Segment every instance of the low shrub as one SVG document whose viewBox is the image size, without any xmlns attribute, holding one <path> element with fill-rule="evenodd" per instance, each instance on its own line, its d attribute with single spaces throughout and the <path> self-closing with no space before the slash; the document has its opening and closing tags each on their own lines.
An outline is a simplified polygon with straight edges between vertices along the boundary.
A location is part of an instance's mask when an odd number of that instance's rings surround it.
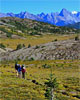
<svg viewBox="0 0 80 100">
<path fill-rule="evenodd" d="M 20 44 L 18 44 L 16 50 L 18 50 L 22 48 L 22 45 Z"/>
<path fill-rule="evenodd" d="M 46 64 L 42 65 L 43 68 L 51 68 L 51 66 Z"/>
<path fill-rule="evenodd" d="M 78 41 L 79 40 L 79 36 L 76 36 L 75 39 L 75 41 Z"/>
<path fill-rule="evenodd" d="M 16 50 L 18 50 L 26 46 L 24 45 L 26 44 L 18 44 L 16 48 Z"/>
<path fill-rule="evenodd" d="M 35 49 L 36 49 L 40 48 L 40 46 L 36 45 Z"/>
<path fill-rule="evenodd" d="M 23 44 L 23 47 L 25 47 L 25 44 Z"/>
<path fill-rule="evenodd" d="M 34 58 L 32 57 L 28 60 L 30 61 L 34 61 Z"/>
<path fill-rule="evenodd" d="M 58 41 L 56 38 L 54 41 Z"/>
<path fill-rule="evenodd" d="M 28 48 L 32 47 L 31 46 L 31 44 L 28 44 Z"/>
<path fill-rule="evenodd" d="M 5 49 L 7 47 L 2 43 L 0 43 L 0 48 Z"/>
<path fill-rule="evenodd" d="M 12 33 L 8 33 L 5 35 L 9 38 L 13 37 L 12 36 Z"/>
</svg>

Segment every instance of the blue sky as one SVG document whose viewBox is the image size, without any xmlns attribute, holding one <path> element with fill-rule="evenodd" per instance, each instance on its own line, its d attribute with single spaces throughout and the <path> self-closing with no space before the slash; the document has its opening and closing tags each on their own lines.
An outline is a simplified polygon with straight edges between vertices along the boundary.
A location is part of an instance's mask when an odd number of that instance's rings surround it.
<svg viewBox="0 0 80 100">
<path fill-rule="evenodd" d="M 62 8 L 65 8 L 70 11 L 80 11 L 80 6 L 79 8 L 80 4 L 80 0 L 0 0 L 0 12 L 6 13 L 9 12 L 18 13 L 22 11 L 27 11 L 31 13 L 36 14 L 43 12 L 45 13 L 56 12 L 60 12 Z"/>
</svg>

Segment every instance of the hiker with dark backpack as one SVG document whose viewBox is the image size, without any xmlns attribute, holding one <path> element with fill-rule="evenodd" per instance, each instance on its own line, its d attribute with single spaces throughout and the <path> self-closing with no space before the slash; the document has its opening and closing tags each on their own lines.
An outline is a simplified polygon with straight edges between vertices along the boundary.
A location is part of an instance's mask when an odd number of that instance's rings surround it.
<svg viewBox="0 0 80 100">
<path fill-rule="evenodd" d="M 15 63 L 15 68 L 17 75 L 18 78 L 18 72 L 19 64 Z"/>
<path fill-rule="evenodd" d="M 25 74 L 26 70 L 24 65 L 22 65 L 22 78 L 26 79 L 25 78 Z"/>
<path fill-rule="evenodd" d="M 22 69 L 20 64 L 19 63 L 18 70 L 18 77 L 21 78 L 21 73 Z"/>
</svg>

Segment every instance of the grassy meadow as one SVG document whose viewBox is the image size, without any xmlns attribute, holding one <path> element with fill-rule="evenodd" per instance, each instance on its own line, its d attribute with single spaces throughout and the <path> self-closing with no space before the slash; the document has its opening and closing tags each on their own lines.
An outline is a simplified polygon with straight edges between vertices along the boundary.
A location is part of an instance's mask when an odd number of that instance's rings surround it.
<svg viewBox="0 0 80 100">
<path fill-rule="evenodd" d="M 73 61 L 69 60 L 63 61 L 65 60 L 54 60 L 50 61 L 19 61 L 18 63 L 27 65 L 26 66 L 27 73 L 26 74 L 26 79 L 20 79 L 16 77 L 16 73 L 14 67 L 14 62 L 9 62 L 5 63 L 5 62 L 0 64 L 0 100 L 48 100 L 45 97 L 45 91 L 46 87 L 44 83 L 47 81 L 47 77 L 48 79 L 52 69 L 53 76 L 56 77 L 59 84 L 59 87 L 54 91 L 55 97 L 56 95 L 57 100 L 79 100 L 80 96 L 80 92 L 79 75 L 79 70 L 80 60 L 75 60 Z M 42 65 L 43 65 L 46 64 L 51 65 L 51 68 L 43 68 Z M 33 83 L 32 80 L 34 80 L 38 83 L 37 84 Z"/>
<path fill-rule="evenodd" d="M 42 61 L 18 61 L 19 64 L 25 64 L 26 66 L 26 71 L 27 69 L 26 75 L 26 79 L 21 79 L 17 77 L 16 76 L 15 68 L 14 67 L 15 63 L 14 61 L 6 62 L 7 61 L 0 62 L 0 100 L 47 100 L 45 97 L 45 95 L 46 85 L 44 84 L 47 80 L 48 79 L 51 72 L 52 71 L 54 78 L 56 77 L 59 84 L 58 88 L 54 91 L 54 92 L 56 99 L 57 100 L 79 100 L 80 98 L 80 85 L 79 78 L 80 80 L 79 72 L 80 72 L 79 68 L 80 64 L 80 60 L 44 60 Z M 0 43 L 2 43 L 8 48 L 16 49 L 17 45 L 20 44 L 25 44 L 27 48 L 28 44 L 31 44 L 31 46 L 37 45 L 50 42 L 55 40 L 56 38 L 58 41 L 61 40 L 74 39 L 76 35 L 77 34 L 73 34 L 71 35 L 52 35 L 34 36 L 28 36 L 24 39 L 11 39 L 7 38 L 4 40 L 5 39 L 0 39 Z M 50 68 L 45 68 L 41 67 L 45 64 L 49 65 L 52 67 Z M 33 83 L 32 79 L 33 80 L 37 81 L 35 82 L 37 83 Z"/>
<path fill-rule="evenodd" d="M 31 35 L 25 37 L 27 38 L 24 39 L 13 39 L 9 38 L 3 39 L 4 38 L 0 39 L 0 43 L 2 43 L 8 48 L 16 49 L 17 45 L 20 44 L 25 44 L 25 46 L 28 46 L 30 43 L 32 47 L 33 46 L 45 43 L 51 42 L 55 40 L 56 38 L 58 41 L 61 40 L 74 39 L 77 34 L 65 35 L 60 35 L 56 34 L 58 35 L 55 35 L 51 34 L 53 35 L 49 34 L 51 35 L 47 35 L 35 36 L 29 36 Z"/>
</svg>

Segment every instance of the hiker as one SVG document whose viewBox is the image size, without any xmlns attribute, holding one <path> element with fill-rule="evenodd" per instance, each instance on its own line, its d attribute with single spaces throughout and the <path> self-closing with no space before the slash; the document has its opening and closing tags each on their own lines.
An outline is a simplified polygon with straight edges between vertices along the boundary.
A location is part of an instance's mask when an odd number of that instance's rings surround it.
<svg viewBox="0 0 80 100">
<path fill-rule="evenodd" d="M 26 70 L 24 65 L 22 65 L 22 78 L 26 79 L 25 78 L 25 74 Z"/>
<path fill-rule="evenodd" d="M 18 78 L 18 70 L 19 64 L 15 63 L 15 68 L 17 75 Z"/>
<path fill-rule="evenodd" d="M 22 69 L 20 64 L 19 63 L 18 70 L 18 77 L 21 78 L 21 71 Z"/>
</svg>

